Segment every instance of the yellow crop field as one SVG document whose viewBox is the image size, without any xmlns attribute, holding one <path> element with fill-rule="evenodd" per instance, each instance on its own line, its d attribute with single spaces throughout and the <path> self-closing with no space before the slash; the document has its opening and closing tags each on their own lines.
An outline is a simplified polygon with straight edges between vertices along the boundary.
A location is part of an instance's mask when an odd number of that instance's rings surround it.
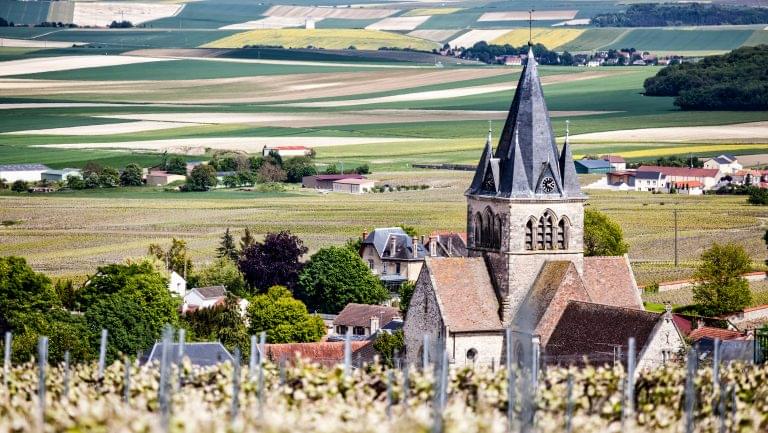
<svg viewBox="0 0 768 433">
<path fill-rule="evenodd" d="M 462 8 L 420 8 L 416 9 L 412 9 L 401 16 L 421 16 L 442 15 L 451 14 L 462 10 Z"/>
<path fill-rule="evenodd" d="M 430 50 L 439 46 L 437 44 L 426 40 L 389 32 L 359 29 L 259 29 L 239 33 L 202 45 L 206 48 L 240 48 L 246 45 L 280 45 L 286 48 L 304 48 L 308 46 L 330 49 L 345 49 L 351 46 L 361 49 L 375 50 L 381 47 L 411 48 L 425 50 Z"/>
<path fill-rule="evenodd" d="M 540 43 L 550 48 L 558 47 L 575 39 L 583 33 L 584 29 L 564 29 L 534 28 L 532 32 L 532 38 L 535 43 Z M 491 41 L 494 44 L 509 44 L 515 46 L 521 46 L 527 44 L 529 37 L 529 33 L 528 29 L 520 28 L 511 31 Z"/>
</svg>

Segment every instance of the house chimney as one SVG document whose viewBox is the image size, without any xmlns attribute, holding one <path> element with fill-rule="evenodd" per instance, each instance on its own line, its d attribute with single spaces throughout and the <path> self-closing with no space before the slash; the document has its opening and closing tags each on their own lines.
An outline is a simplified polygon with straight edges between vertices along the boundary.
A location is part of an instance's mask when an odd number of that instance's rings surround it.
<svg viewBox="0 0 768 433">
<path fill-rule="evenodd" d="M 429 248 L 431 257 L 437 257 L 437 241 L 438 237 L 434 237 L 430 236 Z"/>
<path fill-rule="evenodd" d="M 452 231 L 449 235 L 448 240 L 448 256 L 453 256 L 452 249 L 452 245 L 453 233 Z"/>
<path fill-rule="evenodd" d="M 366 230 L 365 229 L 362 233 L 362 240 L 365 241 L 367 239 L 368 235 L 368 231 Z"/>
<path fill-rule="evenodd" d="M 397 238 L 394 236 L 391 237 L 390 250 L 390 257 L 394 257 L 396 253 Z"/>
<path fill-rule="evenodd" d="M 379 317 L 375 316 L 370 317 L 370 335 L 374 335 L 380 328 L 380 321 Z"/>
<path fill-rule="evenodd" d="M 414 236 L 412 239 L 412 258 L 417 259 L 418 257 L 418 241 L 416 237 Z"/>
<path fill-rule="evenodd" d="M 425 236 L 423 235 L 420 236 L 420 241 L 422 245 L 425 245 Z"/>
</svg>

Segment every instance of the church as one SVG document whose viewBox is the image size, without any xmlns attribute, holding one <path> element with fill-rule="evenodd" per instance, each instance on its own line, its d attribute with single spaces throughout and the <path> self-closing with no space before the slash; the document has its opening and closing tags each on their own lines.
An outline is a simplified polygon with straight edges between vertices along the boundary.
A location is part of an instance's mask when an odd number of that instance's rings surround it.
<svg viewBox="0 0 768 433">
<path fill-rule="evenodd" d="M 490 131 L 471 184 L 465 194 L 467 201 L 467 257 L 426 257 L 418 277 L 404 324 L 406 355 L 409 363 L 418 364 L 426 349 L 433 360 L 444 349 L 454 365 L 490 365 L 504 360 L 506 328 L 511 328 L 516 338 L 513 354 L 522 360 L 534 340 L 539 342 L 544 362 L 563 364 L 583 362 L 585 356 L 592 362 L 607 362 L 619 360 L 629 337 L 636 337 L 640 367 L 661 364 L 673 358 L 685 344 L 668 314 L 645 312 L 628 257 L 584 257 L 584 208 L 587 198 L 581 191 L 567 137 L 562 147 L 558 150 L 532 49 L 529 50 L 498 144 L 494 150 Z M 424 334 L 430 335 L 431 346 L 423 348 Z"/>
</svg>

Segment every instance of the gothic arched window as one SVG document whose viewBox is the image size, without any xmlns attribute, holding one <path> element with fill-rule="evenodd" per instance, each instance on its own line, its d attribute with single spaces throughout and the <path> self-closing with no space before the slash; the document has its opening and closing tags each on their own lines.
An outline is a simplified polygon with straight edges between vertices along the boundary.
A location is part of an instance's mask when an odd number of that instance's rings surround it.
<svg viewBox="0 0 768 433">
<path fill-rule="evenodd" d="M 479 212 L 475 214 L 474 221 L 474 244 L 476 247 L 482 245 L 482 218 Z"/>
<path fill-rule="evenodd" d="M 544 219 L 544 249 L 549 250 L 554 249 L 554 244 L 556 236 L 555 229 L 556 231 L 555 219 L 553 215 L 550 211 L 547 211 L 543 217 Z"/>
<path fill-rule="evenodd" d="M 568 232 L 570 224 L 565 217 L 560 219 L 558 224 L 557 239 L 557 248 L 563 250 L 568 249 Z"/>
<path fill-rule="evenodd" d="M 525 238 L 525 250 L 534 250 L 534 220 L 532 216 L 528 221 L 526 225 Z"/>
<path fill-rule="evenodd" d="M 492 212 L 490 208 L 486 208 L 483 214 L 482 219 L 482 225 L 481 246 L 486 247 L 491 247 L 493 228 L 493 224 L 494 220 Z"/>
<path fill-rule="evenodd" d="M 544 215 L 538 219 L 536 238 L 537 238 L 536 247 L 537 250 L 545 250 L 545 239 L 546 227 Z"/>
</svg>

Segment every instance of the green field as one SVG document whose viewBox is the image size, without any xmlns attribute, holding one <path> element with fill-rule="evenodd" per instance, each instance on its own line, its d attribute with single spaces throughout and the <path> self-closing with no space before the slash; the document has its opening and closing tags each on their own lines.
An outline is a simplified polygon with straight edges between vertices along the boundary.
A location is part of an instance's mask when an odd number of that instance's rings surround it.
<svg viewBox="0 0 768 433">
<path fill-rule="evenodd" d="M 29 1 L 7 0 L 0 0 L 0 17 L 5 18 L 8 22 L 13 22 L 18 25 L 23 24 L 38 24 L 47 20 L 48 11 L 52 2 L 46 1 Z"/>
</svg>

